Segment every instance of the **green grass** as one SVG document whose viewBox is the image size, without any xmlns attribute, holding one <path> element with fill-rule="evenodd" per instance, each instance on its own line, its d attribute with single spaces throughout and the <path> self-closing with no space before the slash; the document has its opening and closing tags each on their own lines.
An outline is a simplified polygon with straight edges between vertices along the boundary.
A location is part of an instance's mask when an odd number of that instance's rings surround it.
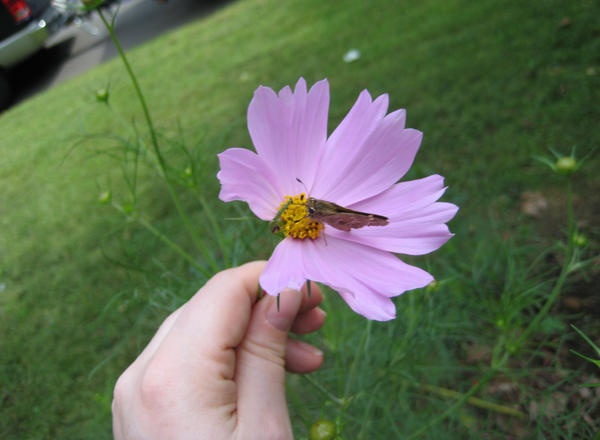
<svg viewBox="0 0 600 440">
<path fill-rule="evenodd" d="M 330 130 L 341 120 L 363 87 L 373 94 L 390 93 L 391 108 L 407 108 L 409 125 L 425 132 L 423 145 L 408 179 L 441 173 L 450 187 L 445 198 L 462 206 L 451 228 L 457 235 L 435 255 L 410 260 L 432 272 L 440 282 L 437 290 L 416 291 L 397 298 L 398 319 L 390 323 L 366 323 L 333 294 L 327 296 L 328 323 L 314 341 L 326 350 L 326 364 L 314 378 L 340 398 L 347 387 L 348 369 L 362 340 L 365 347 L 348 390 L 355 398 L 343 417 L 343 438 L 400 439 L 426 425 L 454 401 L 435 392 L 443 387 L 464 393 L 488 368 L 494 347 L 524 328 L 551 289 L 563 253 L 557 248 L 542 256 L 540 266 L 531 264 L 543 251 L 565 235 L 566 216 L 563 181 L 531 158 L 553 147 L 567 154 L 574 144 L 583 155 L 600 144 L 600 24 L 600 8 L 595 1 L 426 1 L 422 2 L 350 1 L 343 2 L 250 0 L 230 4 L 211 15 L 128 53 L 161 134 L 173 177 L 193 163 L 196 183 L 217 218 L 246 215 L 245 205 L 219 202 L 216 154 L 229 146 L 251 146 L 245 119 L 246 108 L 258 83 L 277 88 L 294 83 L 301 74 L 311 83 L 327 76 L 331 86 Z M 122 157 L 121 143 L 106 136 L 110 132 L 130 141 L 136 137 L 126 126 L 132 121 L 144 137 L 143 118 L 121 64 L 115 59 L 22 104 L 0 116 L 0 284 L 0 438 L 109 439 L 111 390 L 118 375 L 134 359 L 167 313 L 195 292 L 205 279 L 149 232 L 98 201 L 98 194 L 110 187 L 116 201 L 132 203 L 118 161 L 103 152 Z M 528 343 L 478 396 L 526 412 L 525 421 L 468 404 L 425 434 L 425 438 L 590 438 L 595 428 L 582 415 L 599 418 L 598 397 L 581 398 L 578 388 L 595 371 L 584 361 L 568 352 L 569 347 L 591 356 L 569 324 L 573 322 L 593 339 L 600 329 L 596 320 L 600 305 L 593 295 L 599 274 L 597 265 L 573 274 L 564 294 L 584 305 L 578 309 L 559 304 Z M 201 260 L 180 223 L 163 182 L 155 177 L 148 160 L 142 160 L 138 181 L 139 210 L 159 230 Z M 599 184 L 597 153 L 574 178 L 576 216 L 590 243 L 584 254 L 597 253 Z M 297 437 L 306 437 L 307 427 L 320 417 L 335 419 L 340 410 L 300 377 L 290 377 L 290 398 Z M 260 223 L 221 221 L 233 263 L 268 257 L 272 238 Z M 519 209 L 523 191 L 540 191 L 551 207 L 539 218 L 526 218 Z M 207 216 L 189 190 L 182 198 L 204 238 L 219 260 L 215 237 L 206 234 Z M 114 113 L 94 101 L 94 90 L 109 83 Z M 341 57 L 350 47 L 360 49 L 362 57 L 349 65 Z M 190 160 L 178 146 L 184 142 L 193 154 Z M 568 26 L 558 25 L 565 16 L 571 18 Z"/>
</svg>

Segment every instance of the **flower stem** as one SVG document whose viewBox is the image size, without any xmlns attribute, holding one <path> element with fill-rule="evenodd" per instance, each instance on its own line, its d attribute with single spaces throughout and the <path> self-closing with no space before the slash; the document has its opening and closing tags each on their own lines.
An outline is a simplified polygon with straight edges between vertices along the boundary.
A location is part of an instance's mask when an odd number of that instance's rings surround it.
<svg viewBox="0 0 600 440">
<path fill-rule="evenodd" d="M 172 241 L 165 235 L 163 234 L 146 220 L 136 216 L 135 220 L 143 226 L 150 232 L 166 244 L 179 255 L 193 266 L 207 278 L 211 278 L 212 274 L 199 264 L 186 252 L 182 248 Z M 122 206 L 112 202 L 112 206 L 124 215 L 129 216 Z"/>
<path fill-rule="evenodd" d="M 343 396 L 341 400 L 342 402 L 341 409 L 337 417 L 337 423 L 340 424 L 345 412 L 352 400 L 349 396 L 359 362 L 362 358 L 362 354 L 364 350 L 370 335 L 372 326 L 372 320 L 367 320 L 366 329 L 358 346 L 357 347 L 348 375 Z"/>
<path fill-rule="evenodd" d="M 217 262 L 204 245 L 197 235 L 185 211 L 181 205 L 179 198 L 168 176 L 166 163 L 159 148 L 157 135 L 142 91 L 135 75 L 120 43 L 114 31 L 114 27 L 113 22 L 109 24 L 100 8 L 96 9 L 113 42 L 119 54 L 133 85 L 138 99 L 141 105 L 144 116 L 150 133 L 152 146 L 157 159 L 161 173 L 167 185 L 168 190 L 179 214 L 183 221 L 185 226 L 193 240 L 215 272 L 221 269 Z"/>
<path fill-rule="evenodd" d="M 113 25 L 108 23 L 101 9 L 97 7 L 97 11 L 103 23 L 107 29 L 112 40 L 118 52 L 132 82 L 137 96 L 140 103 L 141 104 L 145 119 L 150 131 L 151 138 L 155 153 L 163 171 L 166 170 L 166 165 L 159 148 L 156 133 L 146 102 L 136 77 L 133 71 L 121 45 L 114 31 Z"/>
<path fill-rule="evenodd" d="M 138 99 L 142 107 L 148 128 L 150 131 L 150 135 L 156 156 L 163 170 L 167 169 L 159 147 L 158 146 L 158 142 L 150 114 L 141 88 L 125 54 L 125 52 L 115 33 L 113 25 L 108 23 L 102 12 L 102 9 L 97 8 L 98 13 L 112 40 L 119 54 L 135 90 Z"/>
<path fill-rule="evenodd" d="M 544 305 L 520 336 L 516 343 L 517 347 L 524 342 L 531 332 L 537 327 L 540 322 L 547 314 L 555 302 L 559 295 L 570 271 L 574 254 L 575 244 L 574 239 L 575 227 L 572 198 L 571 180 L 569 178 L 567 185 L 567 248 L 565 254 L 565 258 L 559 275 L 556 283 Z"/>
<path fill-rule="evenodd" d="M 207 270 L 196 262 L 191 256 L 175 243 L 148 222 L 147 220 L 140 218 L 136 220 L 149 231 L 166 244 L 183 258 L 187 261 L 206 277 L 210 278 L 213 274 Z"/>
<path fill-rule="evenodd" d="M 420 436 L 452 414 L 456 410 L 463 406 L 471 397 L 493 378 L 501 366 L 508 358 L 508 354 L 506 353 L 503 359 L 499 363 L 497 367 L 491 369 L 474 385 L 465 393 L 452 405 L 426 425 L 405 438 L 409 440 L 416 438 Z"/>
<path fill-rule="evenodd" d="M 343 400 L 346 401 L 350 393 L 350 390 L 352 385 L 359 361 L 362 359 L 362 354 L 371 331 L 372 325 L 372 321 L 367 319 L 366 329 L 360 342 L 358 346 L 349 372 L 347 381 L 346 382 L 346 386 L 344 391 Z"/>
<path fill-rule="evenodd" d="M 468 404 L 499 413 L 524 419 L 526 414 L 514 408 L 504 405 L 498 404 L 474 397 L 470 397 L 466 400 Z M 423 384 L 422 387 L 427 391 L 442 397 L 453 398 L 458 398 L 462 397 L 462 394 L 454 390 L 442 387 L 438 387 L 430 384 Z"/>
<path fill-rule="evenodd" d="M 325 396 L 330 400 L 338 405 L 343 407 L 345 404 L 344 400 L 339 398 L 334 395 L 322 385 L 307 374 L 301 375 L 301 377 L 318 390 Z"/>
<path fill-rule="evenodd" d="M 570 178 L 567 182 L 567 247 L 565 253 L 565 258 L 560 273 L 552 290 L 544 305 L 512 346 L 516 348 L 524 343 L 526 338 L 536 329 L 541 321 L 547 314 L 557 299 L 560 293 L 570 271 L 575 253 L 575 248 L 574 235 L 576 230 L 573 210 L 572 191 Z M 498 361 L 496 361 L 484 376 L 452 405 L 426 425 L 408 436 L 407 439 L 413 439 L 419 437 L 431 428 L 442 421 L 470 400 L 469 399 L 495 376 L 497 372 L 501 370 L 510 358 L 510 354 L 505 345 L 504 352 Z"/>
<path fill-rule="evenodd" d="M 202 207 L 203 211 L 208 219 L 216 236 L 217 240 L 225 266 L 225 267 L 229 267 L 230 265 L 229 253 L 225 243 L 223 235 L 218 223 L 211 209 L 206 200 L 201 193 L 201 192 L 194 188 L 194 191 Z"/>
</svg>

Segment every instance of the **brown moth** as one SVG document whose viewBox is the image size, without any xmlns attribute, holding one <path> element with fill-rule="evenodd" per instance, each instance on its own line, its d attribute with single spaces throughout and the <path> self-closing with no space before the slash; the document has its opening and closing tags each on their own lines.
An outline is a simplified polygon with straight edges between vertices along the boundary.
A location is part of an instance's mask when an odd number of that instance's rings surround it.
<svg viewBox="0 0 600 440">
<path fill-rule="evenodd" d="M 325 223 L 339 230 L 348 231 L 366 226 L 384 226 L 388 224 L 388 218 L 380 215 L 356 211 L 346 208 L 330 202 L 309 197 L 305 204 L 310 218 L 320 222 Z"/>
</svg>

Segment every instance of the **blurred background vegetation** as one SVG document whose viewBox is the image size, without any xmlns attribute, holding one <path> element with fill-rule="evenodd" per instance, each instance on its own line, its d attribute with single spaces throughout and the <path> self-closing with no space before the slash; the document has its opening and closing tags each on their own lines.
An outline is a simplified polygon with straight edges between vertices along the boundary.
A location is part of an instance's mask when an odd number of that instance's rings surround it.
<svg viewBox="0 0 600 440">
<path fill-rule="evenodd" d="M 252 146 L 246 127 L 246 108 L 258 84 L 278 89 L 304 76 L 310 84 L 327 76 L 331 87 L 330 131 L 345 115 L 362 89 L 390 95 L 390 109 L 407 108 L 407 125 L 425 132 L 423 144 L 407 180 L 439 172 L 450 187 L 443 199 L 462 207 L 449 227 L 457 235 L 442 249 L 430 256 L 408 259 L 436 276 L 437 285 L 397 297 L 398 319 L 387 323 L 367 323 L 330 292 L 325 303 L 329 323 L 311 340 L 325 350 L 325 366 L 311 377 L 334 395 L 354 398 L 344 412 L 304 378 L 290 376 L 289 394 L 296 436 L 306 439 L 310 425 L 320 418 L 340 421 L 343 438 L 386 439 L 403 438 L 426 426 L 425 438 L 591 438 L 600 427 L 600 389 L 586 386 L 600 376 L 594 365 L 570 353 L 570 348 L 593 357 L 593 351 L 568 324 L 574 324 L 597 343 L 600 332 L 599 263 L 598 256 L 600 188 L 598 153 L 592 154 L 572 180 L 576 222 L 585 239 L 578 252 L 592 263 L 572 272 L 558 302 L 523 347 L 516 347 L 510 361 L 476 396 L 513 412 L 469 402 L 435 426 L 430 423 L 486 372 L 498 346 L 525 328 L 549 294 L 564 261 L 566 206 L 565 179 L 532 158 L 548 154 L 549 146 L 567 155 L 575 145 L 580 157 L 592 151 L 600 142 L 600 4 L 594 1 L 430 0 L 420 2 L 392 1 L 247 0 L 230 3 L 211 15 L 131 51 L 129 55 L 155 119 L 171 180 L 180 183 L 182 201 L 219 266 L 268 257 L 274 242 L 266 223 L 225 220 L 249 213 L 244 203 L 224 204 L 218 200 L 217 153 L 231 146 Z M 115 379 L 139 353 L 168 312 L 194 294 L 207 278 L 141 225 L 141 218 L 194 256 L 204 269 L 205 258 L 190 242 L 169 197 L 164 181 L 156 177 L 152 163 L 142 152 L 133 193 L 133 153 L 147 137 L 139 107 L 120 61 L 113 60 L 19 105 L 0 116 L 0 438 L 111 439 L 110 406 Z M 210 215 L 219 220 L 226 252 L 222 252 L 210 227 Z M 96 101 L 95 90 L 109 87 L 109 106 Z M 106 204 L 107 193 L 129 212 L 124 216 Z M 360 50 L 360 58 L 347 64 L 342 57 L 351 48 Z M 198 193 L 209 203 L 203 208 Z"/>
</svg>

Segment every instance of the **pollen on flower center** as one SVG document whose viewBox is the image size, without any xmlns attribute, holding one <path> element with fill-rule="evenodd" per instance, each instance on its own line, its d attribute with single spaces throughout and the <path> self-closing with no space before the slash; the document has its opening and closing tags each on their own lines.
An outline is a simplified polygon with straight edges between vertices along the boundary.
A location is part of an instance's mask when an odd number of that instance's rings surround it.
<svg viewBox="0 0 600 440">
<path fill-rule="evenodd" d="M 320 232 L 323 228 L 323 224 L 311 218 L 306 205 L 307 197 L 304 192 L 294 196 L 286 196 L 283 203 L 279 207 L 280 210 L 287 206 L 280 215 L 279 220 L 281 224 L 281 230 L 286 237 L 290 236 L 294 238 L 301 239 L 310 238 L 314 240 L 319 237 Z"/>
</svg>

